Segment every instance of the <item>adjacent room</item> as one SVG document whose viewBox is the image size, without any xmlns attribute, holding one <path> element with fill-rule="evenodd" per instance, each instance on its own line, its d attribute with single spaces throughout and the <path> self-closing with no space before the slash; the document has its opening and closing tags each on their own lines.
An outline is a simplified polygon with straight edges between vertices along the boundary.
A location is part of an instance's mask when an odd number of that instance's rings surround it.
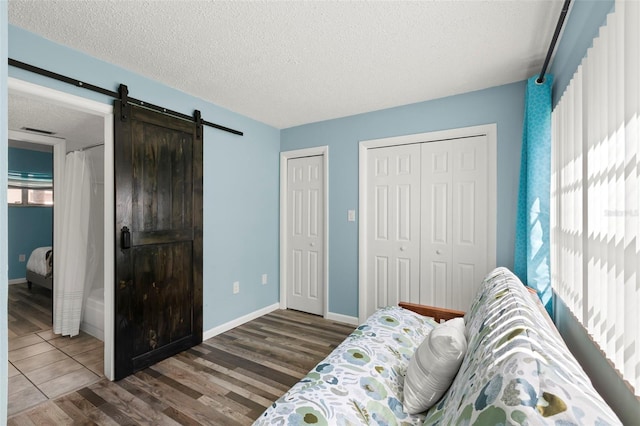
<svg viewBox="0 0 640 426">
<path fill-rule="evenodd" d="M 44 401 L 97 381 L 104 376 L 103 354 L 104 318 L 103 307 L 104 279 L 104 153 L 102 121 L 97 117 L 32 98 L 12 93 L 9 97 L 9 179 L 9 222 L 9 257 L 16 259 L 9 267 L 8 310 L 9 359 L 8 414 L 12 415 Z M 82 279 L 72 279 L 83 287 L 76 307 L 69 304 L 78 290 L 65 289 L 64 283 L 71 281 L 65 259 L 75 266 L 82 262 L 86 264 L 78 273 L 83 273 Z M 63 172 L 73 176 L 78 185 L 54 185 L 54 178 L 60 180 Z M 78 155 L 84 157 L 82 173 L 75 171 L 71 160 Z M 78 194 L 78 201 L 74 200 L 65 194 Z M 78 235 L 84 235 L 84 241 L 73 238 Z M 54 290 L 57 298 L 54 318 Z M 64 335 L 74 335 L 75 339 L 64 339 Z M 54 251 L 59 258 L 54 263 Z"/>
<path fill-rule="evenodd" d="M 631 0 L 237 1 L 88 2 L 11 0 L 0 4 L 0 156 L 0 230 L 6 243 L 0 247 L 0 330 L 0 420 L 12 424 L 200 424 L 231 425 L 306 424 L 634 424 L 640 417 L 640 239 L 638 217 L 640 194 L 640 3 Z"/>
</svg>

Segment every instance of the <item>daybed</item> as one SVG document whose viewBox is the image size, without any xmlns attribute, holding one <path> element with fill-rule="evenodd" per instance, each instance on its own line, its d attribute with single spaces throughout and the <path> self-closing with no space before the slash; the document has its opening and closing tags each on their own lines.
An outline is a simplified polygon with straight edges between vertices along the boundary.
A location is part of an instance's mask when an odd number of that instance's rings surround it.
<svg viewBox="0 0 640 426">
<path fill-rule="evenodd" d="M 28 288 L 32 289 L 32 284 L 36 284 L 45 288 L 52 289 L 53 283 L 53 254 L 52 247 L 38 247 L 32 251 L 27 263 L 26 270 L 26 279 L 28 284 Z"/>
<path fill-rule="evenodd" d="M 451 425 L 503 425 L 507 424 L 530 425 L 546 424 L 561 425 L 609 425 L 620 424 L 619 420 L 594 389 L 585 373 L 569 351 L 538 300 L 508 269 L 498 268 L 486 277 L 464 320 L 454 319 L 461 326 L 467 349 L 451 385 L 441 398 L 426 412 L 407 414 L 404 404 L 405 376 L 414 353 L 428 339 L 429 334 L 444 327 L 433 320 L 401 307 L 387 307 L 376 312 L 299 382 L 274 403 L 256 420 L 255 425 L 285 424 L 346 425 L 372 424 Z M 458 314 L 445 311 L 444 320 Z"/>
</svg>

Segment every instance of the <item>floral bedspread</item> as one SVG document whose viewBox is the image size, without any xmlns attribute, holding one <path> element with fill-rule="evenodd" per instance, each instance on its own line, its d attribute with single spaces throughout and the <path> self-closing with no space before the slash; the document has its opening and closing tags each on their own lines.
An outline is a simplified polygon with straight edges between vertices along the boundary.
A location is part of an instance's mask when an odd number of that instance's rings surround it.
<svg viewBox="0 0 640 426">
<path fill-rule="evenodd" d="M 593 426 L 620 425 L 619 421 L 593 388 L 588 378 L 555 329 L 548 321 L 530 294 L 514 274 L 506 268 L 497 268 L 487 276 L 465 317 L 469 339 L 467 355 L 451 387 L 439 402 L 429 410 L 424 425 L 520 425 Z"/>
<path fill-rule="evenodd" d="M 253 425 L 420 425 L 424 420 L 424 415 L 407 415 L 402 407 L 404 378 L 409 361 L 416 349 L 436 324 L 432 320 L 398 307 L 389 307 L 379 310 L 360 326 L 328 356 L 278 400 L 274 402 Z"/>
</svg>

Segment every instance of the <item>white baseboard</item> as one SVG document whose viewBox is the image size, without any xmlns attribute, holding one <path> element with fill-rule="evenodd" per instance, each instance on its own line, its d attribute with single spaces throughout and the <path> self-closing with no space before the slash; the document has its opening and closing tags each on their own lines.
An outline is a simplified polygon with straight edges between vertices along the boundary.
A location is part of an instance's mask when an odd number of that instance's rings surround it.
<svg viewBox="0 0 640 426">
<path fill-rule="evenodd" d="M 203 332 L 203 340 L 206 340 L 217 335 L 225 332 L 231 329 L 262 316 L 274 311 L 280 309 L 280 303 L 276 303 L 271 305 L 253 312 L 245 315 L 236 319 Z"/>
<path fill-rule="evenodd" d="M 353 325 L 357 325 L 356 326 L 360 324 L 359 319 L 358 317 L 348 316 L 346 315 L 329 312 L 327 312 L 325 319 L 349 324 Z"/>
<path fill-rule="evenodd" d="M 8 280 L 8 285 L 18 284 L 25 283 L 27 282 L 26 278 L 18 278 L 16 279 L 12 279 Z"/>
<path fill-rule="evenodd" d="M 104 341 L 104 330 L 102 330 L 95 326 L 87 323 L 83 321 L 80 325 L 80 330 L 81 330 L 90 335 L 100 340 L 100 341 Z"/>
</svg>

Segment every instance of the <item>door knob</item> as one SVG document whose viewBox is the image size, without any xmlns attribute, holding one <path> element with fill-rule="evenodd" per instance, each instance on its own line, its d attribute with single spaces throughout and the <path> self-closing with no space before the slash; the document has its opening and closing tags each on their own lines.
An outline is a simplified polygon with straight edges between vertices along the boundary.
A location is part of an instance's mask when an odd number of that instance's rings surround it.
<svg viewBox="0 0 640 426">
<path fill-rule="evenodd" d="M 401 246 L 400 249 L 400 251 L 405 251 L 406 249 L 406 247 L 405 246 Z"/>
<path fill-rule="evenodd" d="M 313 247 L 315 246 L 315 243 L 311 242 L 313 243 L 310 243 L 310 246 Z"/>
<path fill-rule="evenodd" d="M 439 248 L 437 251 L 436 249 L 436 254 L 441 254 L 442 252 Z"/>
</svg>

